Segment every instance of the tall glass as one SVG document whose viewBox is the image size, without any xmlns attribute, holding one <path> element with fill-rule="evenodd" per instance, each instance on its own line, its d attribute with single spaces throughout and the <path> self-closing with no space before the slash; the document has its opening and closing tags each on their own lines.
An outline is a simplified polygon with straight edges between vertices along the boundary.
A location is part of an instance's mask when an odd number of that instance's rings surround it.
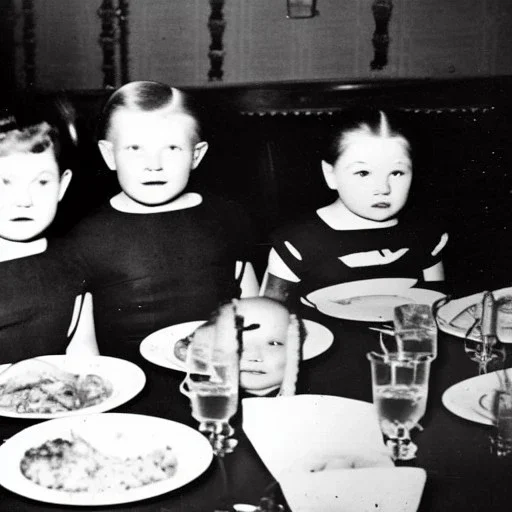
<svg viewBox="0 0 512 512">
<path fill-rule="evenodd" d="M 372 352 L 367 354 L 371 365 L 373 400 L 379 420 L 381 430 L 384 435 L 387 445 L 391 450 L 393 458 L 399 460 L 409 460 L 415 457 L 417 446 L 411 441 L 410 432 L 414 427 L 420 427 L 418 423 L 425 413 L 428 394 L 428 387 L 430 368 L 432 357 L 428 356 L 416 356 L 412 358 L 403 358 L 401 353 L 379 354 Z"/>
<path fill-rule="evenodd" d="M 219 331 L 213 326 L 208 326 L 199 333 L 195 335 L 188 348 L 186 361 L 187 375 L 180 388 L 182 392 L 189 398 L 193 417 L 200 423 L 199 430 L 208 436 L 216 454 L 221 455 L 231 452 L 236 444 L 235 440 L 229 439 L 235 431 L 229 424 L 230 418 L 236 413 L 238 406 L 239 372 L 239 354 L 237 345 L 226 340 L 218 340 Z"/>
<path fill-rule="evenodd" d="M 496 313 L 496 332 L 498 339 L 501 343 L 512 343 L 512 296 L 505 296 L 496 301 L 497 310 Z"/>
<path fill-rule="evenodd" d="M 406 358 L 411 358 L 427 356 L 433 358 L 437 357 L 437 325 L 433 315 L 431 306 L 423 304 L 414 304 L 416 303 L 399 306 L 394 309 L 394 329 L 398 350 Z"/>
</svg>

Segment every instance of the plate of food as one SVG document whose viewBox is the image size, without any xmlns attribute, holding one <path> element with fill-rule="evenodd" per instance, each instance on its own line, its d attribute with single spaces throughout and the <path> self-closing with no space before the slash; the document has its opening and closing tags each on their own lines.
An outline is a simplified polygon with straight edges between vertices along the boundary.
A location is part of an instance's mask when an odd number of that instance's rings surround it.
<svg viewBox="0 0 512 512">
<path fill-rule="evenodd" d="M 495 405 L 499 394 L 505 392 L 507 380 L 512 380 L 512 368 L 505 370 L 501 370 L 478 376 L 456 383 L 444 392 L 442 398 L 443 405 L 454 414 L 462 418 L 475 422 L 487 425 L 493 425 L 495 421 Z"/>
<path fill-rule="evenodd" d="M 147 360 L 159 366 L 179 371 L 185 372 L 186 351 L 195 330 L 207 321 L 201 320 L 178 324 L 158 330 L 144 339 L 140 346 L 141 355 Z M 334 340 L 333 333 L 323 325 L 309 320 L 303 320 L 306 331 L 306 336 L 303 347 L 303 360 L 309 360 L 327 351 L 331 346 Z"/>
<path fill-rule="evenodd" d="M 437 313 L 437 322 L 440 329 L 449 334 L 462 338 L 466 338 L 478 341 L 481 340 L 480 322 L 482 315 L 482 300 L 485 292 L 482 292 L 450 301 L 440 307 Z M 497 308 L 496 322 L 497 320 L 497 333 L 499 338 L 502 343 L 512 343 L 512 286 L 492 291 L 493 296 L 496 301 Z M 507 306 L 509 310 L 507 315 Z"/>
<path fill-rule="evenodd" d="M 136 396 L 144 387 L 146 379 L 144 372 L 133 363 L 120 359 L 104 356 L 83 357 L 63 355 L 47 355 L 10 364 L 0 365 L 0 416 L 16 418 L 35 419 L 47 419 L 96 413 L 107 411 L 119 406 Z"/>
<path fill-rule="evenodd" d="M 149 498 L 177 489 L 194 480 L 208 468 L 212 459 L 212 449 L 207 439 L 198 432 L 188 426 L 166 419 L 134 414 L 106 413 L 55 419 L 28 427 L 7 440 L 0 448 L 1 465 L 0 470 L 0 485 L 20 495 L 39 501 L 70 506 L 101 506 L 132 502 Z"/>
<path fill-rule="evenodd" d="M 382 278 L 342 283 L 317 290 L 308 294 L 305 298 L 301 299 L 304 304 L 314 307 L 323 313 L 329 316 L 342 319 L 371 322 L 384 322 L 393 320 L 394 307 L 411 303 L 426 304 L 431 305 L 446 295 L 437 291 L 412 287 L 417 283 L 417 279 L 403 278 Z"/>
</svg>

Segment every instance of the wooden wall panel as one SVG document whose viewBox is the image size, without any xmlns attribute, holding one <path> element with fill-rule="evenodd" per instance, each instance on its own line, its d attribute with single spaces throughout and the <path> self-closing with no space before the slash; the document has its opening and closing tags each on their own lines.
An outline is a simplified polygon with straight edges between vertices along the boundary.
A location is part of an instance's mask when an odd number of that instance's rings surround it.
<svg viewBox="0 0 512 512">
<path fill-rule="evenodd" d="M 226 25 L 224 37 L 224 83 L 325 79 L 346 80 L 393 78 L 444 77 L 512 74 L 512 0 L 393 0 L 394 8 L 389 26 L 390 42 L 387 67 L 377 72 L 370 69 L 373 53 L 372 39 L 374 24 L 371 7 L 373 0 L 318 0 L 319 16 L 311 19 L 295 20 L 286 19 L 286 0 L 226 0 L 224 10 Z M 200 86 L 208 83 L 210 37 L 207 26 L 210 7 L 208 0 L 131 0 L 128 5 L 130 79 L 155 79 L 179 86 L 190 85 Z M 34 0 L 36 15 L 37 87 L 48 89 L 91 89 L 102 87 L 101 62 L 102 56 L 99 44 L 100 22 L 96 12 L 101 4 L 101 0 Z M 19 46 L 12 51 L 16 56 L 17 81 L 23 83 L 23 54 Z M 16 21 L 16 41 L 21 42 L 21 18 Z M 22 0 L 13 0 L 19 13 Z"/>
<path fill-rule="evenodd" d="M 131 76 L 133 80 L 149 79 L 163 81 L 179 86 L 189 84 L 198 84 L 206 82 L 209 64 L 207 52 L 210 41 L 208 29 L 209 4 L 208 0 L 153 0 L 149 1 L 131 0 L 129 22 L 130 28 L 130 46 Z"/>
<path fill-rule="evenodd" d="M 95 1 L 73 0 L 36 0 L 34 4 L 36 17 L 36 83 L 39 88 L 52 89 L 95 88 L 101 87 L 102 82 L 101 65 L 101 48 L 98 41 L 100 30 L 99 19 L 96 13 L 99 3 Z"/>
</svg>

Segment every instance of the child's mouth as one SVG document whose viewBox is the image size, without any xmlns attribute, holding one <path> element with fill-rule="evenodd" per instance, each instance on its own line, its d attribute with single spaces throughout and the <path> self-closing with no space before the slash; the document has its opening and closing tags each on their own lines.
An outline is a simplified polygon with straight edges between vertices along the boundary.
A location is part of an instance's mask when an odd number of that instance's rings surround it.
<svg viewBox="0 0 512 512">
<path fill-rule="evenodd" d="M 22 222 L 33 221 L 33 219 L 32 218 L 24 217 L 19 217 L 11 219 L 11 221 L 16 222 Z"/>
<path fill-rule="evenodd" d="M 243 370 L 242 368 L 241 373 L 244 373 L 252 375 L 264 375 L 266 372 L 258 370 Z"/>
<path fill-rule="evenodd" d="M 142 182 L 143 185 L 155 186 L 159 186 L 164 185 L 168 182 L 165 181 L 149 181 L 145 182 Z"/>
<path fill-rule="evenodd" d="M 372 207 L 377 208 L 381 208 L 385 209 L 390 207 L 391 205 L 391 203 L 385 202 L 380 202 L 372 205 Z"/>
</svg>

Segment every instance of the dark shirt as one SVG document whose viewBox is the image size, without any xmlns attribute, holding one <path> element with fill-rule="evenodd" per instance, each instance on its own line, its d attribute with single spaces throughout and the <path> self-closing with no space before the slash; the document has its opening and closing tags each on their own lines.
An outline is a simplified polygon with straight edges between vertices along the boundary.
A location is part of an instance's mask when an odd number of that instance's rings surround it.
<svg viewBox="0 0 512 512">
<path fill-rule="evenodd" d="M 242 212 L 233 204 L 207 195 L 200 205 L 181 210 L 160 213 L 142 214 L 119 212 L 107 204 L 79 224 L 71 234 L 73 249 L 80 267 L 85 271 L 88 289 L 93 293 L 95 325 L 99 349 L 102 354 L 133 359 L 138 355 L 138 347 L 141 340 L 156 330 L 178 323 L 207 318 L 220 302 L 238 295 L 238 284 L 235 279 L 235 261 L 245 259 L 247 249 L 248 225 Z"/>
<path fill-rule="evenodd" d="M 50 243 L 47 250 L 42 253 L 12 260 L 0 262 L 0 363 L 6 363 L 46 354 L 63 354 L 68 343 L 67 332 L 71 323 L 75 299 L 82 291 L 83 279 L 77 271 L 69 266 L 62 250 L 54 243 Z"/>
<path fill-rule="evenodd" d="M 434 265 L 442 260 L 442 250 L 434 251 L 438 246 L 441 250 L 443 231 L 438 226 L 427 224 L 401 222 L 391 227 L 361 230 L 336 230 L 327 225 L 316 212 L 295 223 L 278 230 L 272 235 L 272 246 L 288 267 L 301 281 L 299 287 L 304 295 L 314 290 L 344 282 L 380 278 L 410 278 L 423 279 L 422 271 Z M 389 263 L 360 266 L 350 266 L 342 260 L 352 262 L 356 259 L 352 255 L 360 253 L 389 251 L 394 252 L 407 248 L 407 252 L 395 261 Z M 289 249 L 288 241 L 300 254 L 300 259 Z"/>
</svg>

